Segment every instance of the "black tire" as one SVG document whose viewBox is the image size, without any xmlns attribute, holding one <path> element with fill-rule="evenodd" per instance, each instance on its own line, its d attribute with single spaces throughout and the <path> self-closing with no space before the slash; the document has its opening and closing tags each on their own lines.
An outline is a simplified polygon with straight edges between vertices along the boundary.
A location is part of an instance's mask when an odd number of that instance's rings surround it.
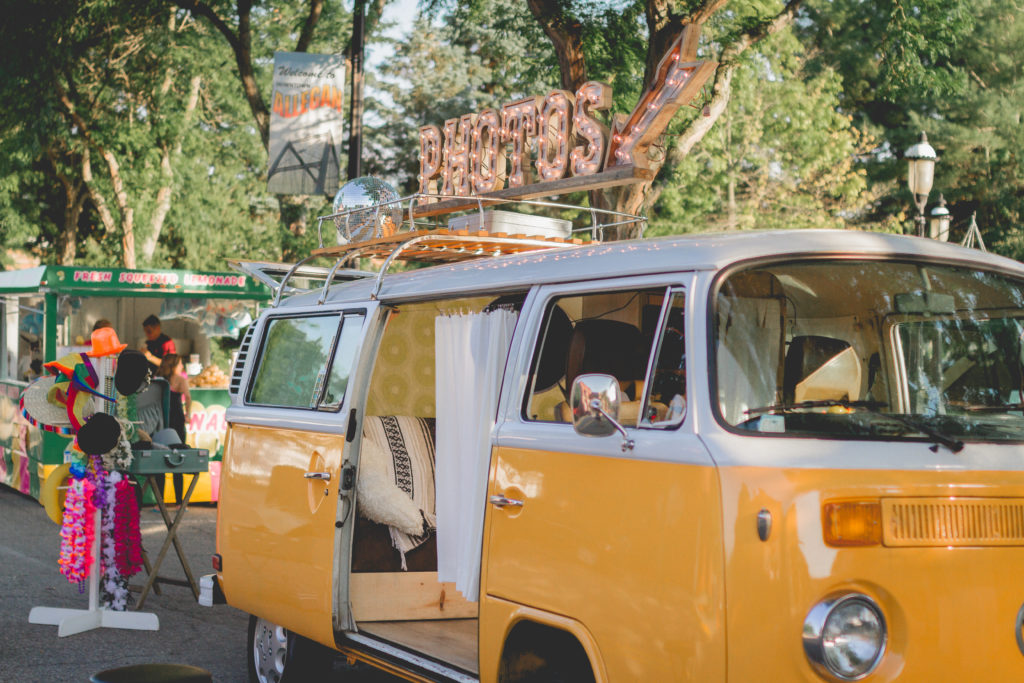
<svg viewBox="0 0 1024 683">
<path fill-rule="evenodd" d="M 330 678 L 336 653 L 327 648 L 308 640 L 262 618 L 250 616 L 248 631 L 248 671 L 250 683 L 313 683 Z"/>
</svg>

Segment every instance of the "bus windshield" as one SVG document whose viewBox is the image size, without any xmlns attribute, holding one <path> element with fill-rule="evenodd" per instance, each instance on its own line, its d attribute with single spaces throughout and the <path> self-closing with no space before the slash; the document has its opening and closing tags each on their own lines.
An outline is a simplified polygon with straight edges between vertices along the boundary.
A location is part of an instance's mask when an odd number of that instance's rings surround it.
<svg viewBox="0 0 1024 683">
<path fill-rule="evenodd" d="M 729 427 L 754 433 L 779 433 L 861 439 L 926 439 L 959 450 L 964 441 L 1024 441 L 1024 283 L 1005 275 L 953 266 L 899 261 L 860 261 L 835 259 L 774 264 L 733 272 L 723 281 L 716 298 L 715 378 L 720 419 Z"/>
</svg>

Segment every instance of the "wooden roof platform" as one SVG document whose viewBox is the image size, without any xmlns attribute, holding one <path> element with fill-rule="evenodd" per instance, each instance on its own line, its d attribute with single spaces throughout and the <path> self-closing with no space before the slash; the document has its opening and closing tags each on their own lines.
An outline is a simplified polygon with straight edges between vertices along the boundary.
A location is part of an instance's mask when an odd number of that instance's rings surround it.
<svg viewBox="0 0 1024 683">
<path fill-rule="evenodd" d="M 315 249 L 313 255 L 340 259 L 357 258 L 381 258 L 432 263 L 448 263 L 496 255 L 512 254 L 584 244 L 583 239 L 576 238 L 543 237 L 523 234 L 492 233 L 488 231 L 449 230 L 443 229 L 397 232 L 391 235 L 361 242 Z"/>
</svg>

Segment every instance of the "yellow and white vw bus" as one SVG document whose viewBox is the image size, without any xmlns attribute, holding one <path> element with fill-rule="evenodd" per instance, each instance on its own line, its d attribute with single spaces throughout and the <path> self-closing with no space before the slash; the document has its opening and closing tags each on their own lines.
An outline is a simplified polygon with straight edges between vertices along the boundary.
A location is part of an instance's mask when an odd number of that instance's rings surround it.
<svg viewBox="0 0 1024 683">
<path fill-rule="evenodd" d="M 492 241 L 455 247 L 417 235 L 389 238 L 389 251 L 447 253 L 436 265 L 399 272 L 348 272 L 342 258 L 308 292 L 295 283 L 315 270 L 301 264 L 279 285 L 278 301 L 253 324 L 234 368 L 219 509 L 216 574 L 204 580 L 207 603 L 219 597 L 250 614 L 250 674 L 255 681 L 313 680 L 331 650 L 416 681 L 1010 681 L 1024 678 L 1024 265 L 986 253 L 925 239 L 849 231 L 801 231 L 711 235 L 583 244 L 561 241 L 517 250 Z"/>
</svg>

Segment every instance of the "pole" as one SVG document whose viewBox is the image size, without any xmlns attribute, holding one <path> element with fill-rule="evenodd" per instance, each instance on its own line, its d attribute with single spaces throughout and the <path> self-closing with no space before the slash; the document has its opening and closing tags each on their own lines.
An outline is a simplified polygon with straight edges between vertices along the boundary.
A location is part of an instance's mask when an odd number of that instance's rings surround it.
<svg viewBox="0 0 1024 683">
<path fill-rule="evenodd" d="M 364 8 L 365 0 L 354 0 L 353 28 L 350 51 L 352 68 L 351 81 L 351 93 L 349 127 L 349 154 L 347 175 L 350 180 L 361 176 L 362 128 L 363 98 L 363 75 L 364 31 L 365 23 Z"/>
</svg>

